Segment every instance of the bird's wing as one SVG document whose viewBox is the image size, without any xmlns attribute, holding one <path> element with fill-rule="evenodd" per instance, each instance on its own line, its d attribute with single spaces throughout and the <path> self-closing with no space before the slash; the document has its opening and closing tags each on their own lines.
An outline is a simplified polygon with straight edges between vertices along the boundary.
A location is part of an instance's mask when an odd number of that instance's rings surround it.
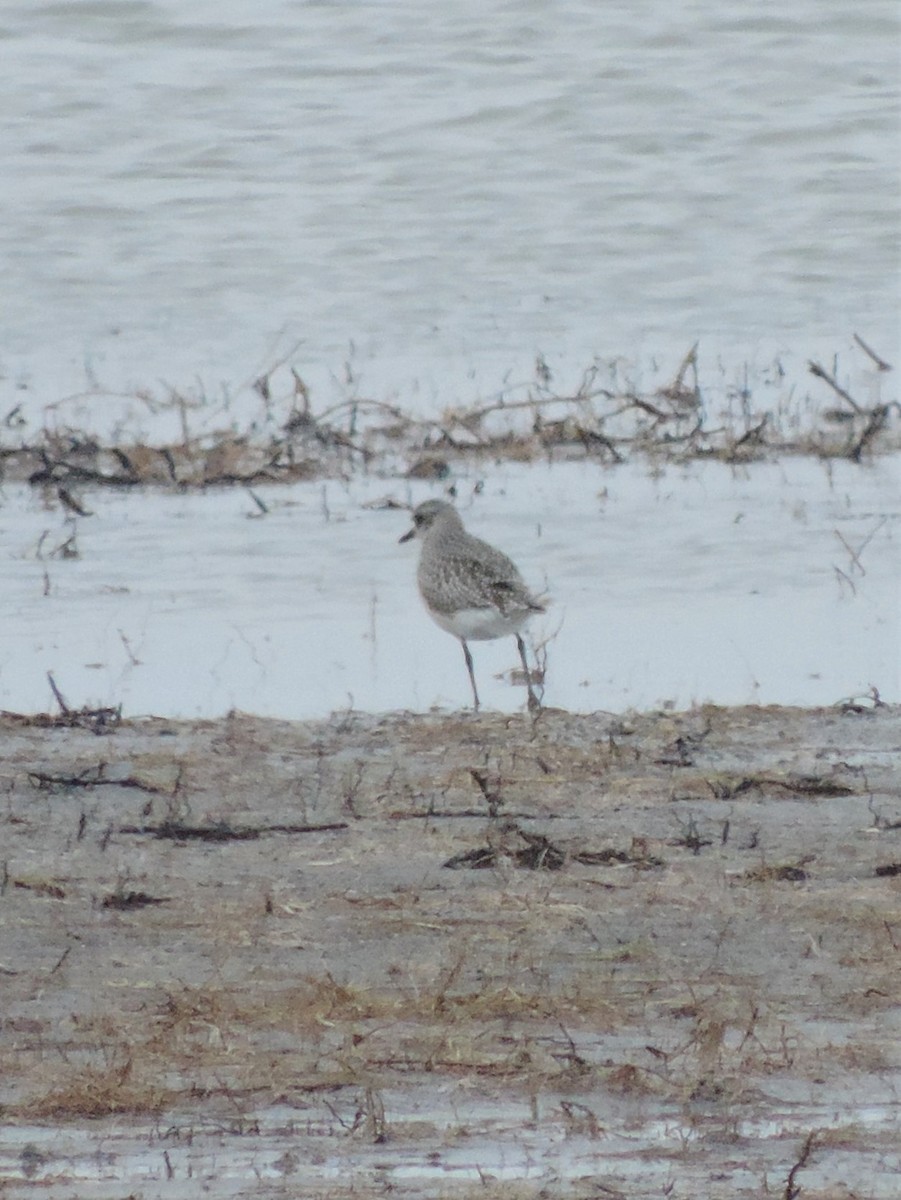
<svg viewBox="0 0 901 1200">
<path fill-rule="evenodd" d="M 487 559 L 462 551 L 449 554 L 443 563 L 447 580 L 453 583 L 454 607 L 470 606 L 475 608 L 496 606 L 504 614 L 512 609 L 530 607 L 532 599 L 514 564 L 499 552 L 496 557 Z"/>
</svg>

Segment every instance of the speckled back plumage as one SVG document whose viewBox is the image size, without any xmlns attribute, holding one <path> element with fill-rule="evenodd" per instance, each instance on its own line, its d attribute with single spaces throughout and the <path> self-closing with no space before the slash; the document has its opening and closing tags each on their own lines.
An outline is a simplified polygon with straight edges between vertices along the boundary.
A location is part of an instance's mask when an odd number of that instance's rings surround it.
<svg viewBox="0 0 901 1200">
<path fill-rule="evenodd" d="M 508 632 L 524 622 L 530 614 L 544 611 L 544 606 L 530 593 L 514 563 L 504 554 L 480 539 L 468 534 L 457 511 L 448 503 L 432 500 L 421 505 L 414 511 L 414 527 L 423 544 L 417 574 L 420 591 L 431 614 L 439 621 L 463 610 L 492 610 L 504 619 L 502 632 Z M 486 632 L 483 636 L 500 636 Z"/>
</svg>

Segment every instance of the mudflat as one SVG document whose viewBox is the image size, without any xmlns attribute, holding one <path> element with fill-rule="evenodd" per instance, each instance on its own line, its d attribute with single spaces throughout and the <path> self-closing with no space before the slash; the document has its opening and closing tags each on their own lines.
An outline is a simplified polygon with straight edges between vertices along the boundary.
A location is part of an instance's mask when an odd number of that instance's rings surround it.
<svg viewBox="0 0 901 1200">
<path fill-rule="evenodd" d="M 528 1197 L 837 1198 L 897 1196 L 901 1150 L 901 708 L 872 701 L 819 710 L 753 707 L 639 714 L 339 714 L 319 723 L 288 723 L 235 714 L 216 722 L 120 721 L 115 714 L 0 717 L 0 1197 L 95 1200 L 215 1197 Z"/>
</svg>

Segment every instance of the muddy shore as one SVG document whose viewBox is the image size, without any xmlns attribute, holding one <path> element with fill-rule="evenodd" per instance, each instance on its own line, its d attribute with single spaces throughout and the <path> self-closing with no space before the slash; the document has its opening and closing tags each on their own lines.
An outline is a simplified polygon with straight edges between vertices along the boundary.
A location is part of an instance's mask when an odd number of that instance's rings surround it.
<svg viewBox="0 0 901 1200">
<path fill-rule="evenodd" d="M 623 1197 L 895 1197 L 901 1163 L 901 731 L 899 707 L 865 703 L 823 710 L 748 707 L 634 715 L 340 714 L 320 723 L 282 723 L 237 714 L 215 722 L 0 718 L 0 1197 L 103 1200 L 197 1197 Z"/>
</svg>

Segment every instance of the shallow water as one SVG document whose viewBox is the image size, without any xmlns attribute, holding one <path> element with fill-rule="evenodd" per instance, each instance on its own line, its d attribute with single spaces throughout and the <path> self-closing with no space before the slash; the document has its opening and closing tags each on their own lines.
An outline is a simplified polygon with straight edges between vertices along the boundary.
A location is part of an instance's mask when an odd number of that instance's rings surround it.
<svg viewBox="0 0 901 1200">
<path fill-rule="evenodd" d="M 676 7 L 661 0 L 640 5 L 453 0 L 428 15 L 406 0 L 387 5 L 203 0 L 187 8 L 174 0 L 94 0 L 76 5 L 36 0 L 3 6 L 0 90 L 4 160 L 0 241 L 5 299 L 0 342 L 0 406 L 43 406 L 84 387 L 180 386 L 234 387 L 299 340 L 293 362 L 323 391 L 346 360 L 372 393 L 447 397 L 497 383 L 542 351 L 556 368 L 579 368 L 594 355 L 681 353 L 697 338 L 749 360 L 763 340 L 807 354 L 814 339 L 840 340 L 856 329 L 891 358 L 897 343 L 897 7 L 888 0 L 850 7 L 841 0 L 800 0 L 794 6 L 714 0 Z"/>
<path fill-rule="evenodd" d="M 241 489 L 194 494 L 92 493 L 86 501 L 95 515 L 77 521 L 77 559 L 51 557 L 74 527 L 24 487 L 8 486 L 0 516 L 0 604 L 7 616 L 0 631 L 0 707 L 28 712 L 53 707 L 45 672 L 52 671 L 69 705 L 122 703 L 127 714 L 218 715 L 233 707 L 262 714 L 305 719 L 350 706 L 371 711 L 466 707 L 471 699 L 460 645 L 429 620 L 416 593 L 416 544 L 397 545 L 410 523 L 407 512 L 365 506 L 378 501 L 417 502 L 436 491 L 427 485 L 361 478 L 258 490 L 270 508 L 265 517 Z M 546 703 L 576 712 L 699 702 L 825 705 L 876 687 L 887 700 L 898 698 L 901 645 L 898 543 L 901 495 L 898 456 L 862 466 L 797 459 L 736 469 L 714 462 L 653 470 L 638 463 L 603 469 L 593 464 L 493 465 L 483 479 L 460 479 L 458 502 L 470 530 L 510 552 L 530 585 L 551 597 L 548 612 L 529 626 L 531 643 L 547 642 Z M 523 705 L 523 689 L 510 684 L 509 672 L 519 664 L 513 640 L 472 645 L 483 704 L 508 711 Z"/>
<path fill-rule="evenodd" d="M 184 436 L 177 408 L 160 409 L 169 384 L 200 403 L 183 414 L 191 436 L 229 426 L 243 433 L 259 416 L 259 397 L 246 385 L 283 355 L 309 383 L 317 413 L 336 395 L 398 398 L 405 411 L 432 411 L 534 378 L 533 357 L 542 352 L 561 392 L 574 387 L 595 355 L 620 362 L 618 387 L 657 387 L 698 337 L 706 388 L 742 387 L 742 374 L 787 405 L 834 398 L 805 374 L 808 356 L 827 362 L 863 405 L 895 399 L 894 375 L 879 374 L 850 336 L 857 330 L 889 359 L 897 346 L 896 6 L 881 0 L 851 11 L 838 0 L 802 0 L 789 11 L 773 3 L 601 4 L 454 0 L 422 21 L 418 6 L 203 0 L 187 9 L 173 0 L 95 0 L 77 5 L 40 1 L 6 6 L 0 24 L 4 307 L 0 331 L 0 449 L 41 428 L 158 444 Z M 366 480 L 261 492 L 271 511 L 264 518 L 245 495 L 89 497 L 96 516 L 78 521 L 78 559 L 44 559 L 71 531 L 36 498 L 8 485 L 0 512 L 4 625 L 0 637 L 0 704 L 44 709 L 51 669 L 71 702 L 124 702 L 128 710 L 218 714 L 231 706 L 301 717 L 352 704 L 376 709 L 466 702 L 460 650 L 423 616 L 412 581 L 416 554 L 395 546 L 403 519 L 361 507 L 378 496 L 423 499 L 424 488 Z M 789 464 L 736 474 L 716 465 L 653 477 L 642 468 L 491 469 L 483 496 L 469 505 L 474 473 L 460 483 L 473 531 L 501 544 L 555 603 L 533 636 L 549 638 L 547 701 L 579 709 L 701 700 L 827 702 L 873 685 L 898 694 L 897 469 L 889 460 L 864 470 Z M 486 703 L 510 708 L 522 698 L 493 676 L 511 666 L 510 646 L 478 646 L 477 665 Z M 861 567 L 835 532 L 858 544 L 873 533 Z"/>
<path fill-rule="evenodd" d="M 892 1200 L 892 1175 L 900 1163 L 890 1141 L 897 1128 L 897 1113 L 891 1104 L 862 1108 L 799 1107 L 776 1118 L 741 1120 L 718 1114 L 708 1121 L 691 1115 L 654 1118 L 643 1103 L 623 1123 L 608 1106 L 602 1131 L 594 1136 L 579 1135 L 563 1120 L 557 1098 L 539 1105 L 472 1099 L 459 1087 L 448 1110 L 443 1089 L 409 1087 L 402 1093 L 382 1095 L 393 1121 L 389 1146 L 366 1146 L 348 1138 L 345 1152 L 324 1152 L 317 1143 L 334 1144 L 335 1133 L 328 1139 L 323 1112 L 316 1130 L 293 1109 L 277 1108 L 242 1118 L 246 1133 L 224 1123 L 170 1120 L 168 1131 L 137 1121 L 98 1122 L 106 1137 L 98 1140 L 97 1131 L 23 1126 L 3 1132 L 0 1172 L 12 1196 L 19 1196 L 23 1148 L 45 1155 L 34 1180 L 49 1197 L 68 1196 L 79 1185 L 95 1200 L 120 1196 L 122 1187 L 139 1185 L 174 1198 L 195 1196 L 200 1179 L 215 1186 L 217 1196 L 246 1195 L 246 1187 L 263 1188 L 262 1196 L 291 1195 L 297 1189 L 332 1188 L 352 1177 L 358 1186 L 398 1188 L 405 1196 L 418 1186 L 428 1190 L 497 1181 L 552 1183 L 566 1191 L 585 1178 L 627 1181 L 649 1197 L 678 1177 L 683 1185 L 710 1186 L 709 1146 L 719 1125 L 736 1150 L 728 1175 L 732 1188 L 751 1191 L 761 1183 L 763 1157 L 774 1175 L 784 1174 L 808 1131 L 816 1128 L 822 1143 L 834 1130 L 837 1143 L 815 1157 L 803 1175 L 806 1188 L 866 1179 L 873 1200 Z M 752 1148 L 757 1160 L 743 1169 L 740 1156 Z M 464 1131 L 468 1122 L 479 1126 L 476 1136 Z M 584 1097 L 599 1108 L 597 1095 Z"/>
</svg>

